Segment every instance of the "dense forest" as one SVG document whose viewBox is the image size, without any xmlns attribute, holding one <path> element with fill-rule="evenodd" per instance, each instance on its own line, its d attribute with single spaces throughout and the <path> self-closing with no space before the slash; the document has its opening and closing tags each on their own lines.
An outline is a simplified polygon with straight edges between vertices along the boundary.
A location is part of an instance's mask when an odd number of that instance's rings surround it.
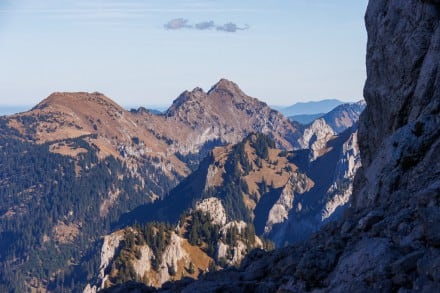
<svg viewBox="0 0 440 293">
<path fill-rule="evenodd" d="M 25 292 L 25 288 L 31 285 L 37 288 L 42 285 L 55 290 L 82 291 L 86 278 L 95 275 L 98 262 L 101 235 L 111 232 L 112 223 L 118 220 L 120 215 L 151 201 L 151 192 L 160 192 L 163 187 L 170 188 L 175 184 L 152 166 L 144 163 L 144 186 L 138 177 L 133 177 L 125 165 L 111 156 L 104 159 L 98 159 L 96 146 L 87 142 L 88 136 L 56 142 L 74 149 L 83 149 L 75 158 L 50 152 L 50 144 L 35 144 L 26 141 L 26 134 L 21 134 L 7 126 L 3 117 L 0 121 L 0 272 L 0 292 Z M 112 194 L 119 194 L 104 215 L 102 211 L 102 204 Z M 154 177 L 146 176 L 153 173 Z"/>
</svg>

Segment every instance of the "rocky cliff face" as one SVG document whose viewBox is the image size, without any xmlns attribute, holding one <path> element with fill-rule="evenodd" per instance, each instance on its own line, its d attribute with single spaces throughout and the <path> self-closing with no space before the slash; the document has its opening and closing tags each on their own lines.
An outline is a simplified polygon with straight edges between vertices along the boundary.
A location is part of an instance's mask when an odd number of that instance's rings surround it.
<svg viewBox="0 0 440 293">
<path fill-rule="evenodd" d="M 334 109 L 321 117 L 316 119 L 304 128 L 301 136 L 298 140 L 301 149 L 310 149 L 310 160 L 312 161 L 323 155 L 328 151 L 327 144 L 331 139 L 345 131 L 347 129 L 357 125 L 360 115 L 365 107 L 365 101 L 360 101 L 356 103 L 349 103 L 338 106 Z"/>
<path fill-rule="evenodd" d="M 359 208 L 366 207 L 382 198 L 391 198 L 383 194 L 395 194 L 395 190 L 404 190 L 415 193 L 427 188 L 438 179 L 439 162 L 435 151 L 438 146 L 440 100 L 439 61 L 438 57 L 440 41 L 439 8 L 434 1 L 371 1 L 366 16 L 369 39 L 368 44 L 367 67 L 368 77 L 364 91 L 367 107 L 362 117 L 359 137 L 363 155 L 365 181 L 360 187 L 355 203 Z M 390 45 L 388 40 L 394 40 Z"/>
<path fill-rule="evenodd" d="M 368 43 L 367 66 L 368 77 L 365 87 L 366 110 L 361 118 L 359 130 L 360 147 L 363 163 L 362 172 L 358 176 L 354 192 L 353 206 L 342 220 L 325 226 L 305 243 L 267 253 L 256 251 L 244 260 L 240 269 L 236 271 L 231 270 L 207 275 L 196 283 L 176 284 L 170 289 L 184 292 L 226 290 L 246 291 L 329 292 L 436 292 L 440 290 L 440 231 L 437 224 L 440 219 L 440 162 L 437 157 L 440 150 L 440 62 L 439 55 L 440 33 L 440 9 L 438 1 L 398 0 L 374 0 L 369 3 L 366 18 L 369 39 Z"/>
<path fill-rule="evenodd" d="M 295 152 L 296 156 L 291 161 L 299 166 L 299 171 L 307 175 L 314 184 L 307 192 L 301 192 L 291 197 L 290 205 L 285 205 L 285 209 L 280 211 L 288 212 L 285 216 L 283 221 L 272 224 L 267 236 L 276 243 L 277 247 L 281 247 L 288 243 L 292 244 L 306 239 L 315 232 L 325 223 L 331 220 L 339 219 L 350 204 L 349 202 L 352 194 L 354 177 L 361 164 L 357 138 L 357 124 L 336 136 L 332 136 L 326 139 L 323 137 L 319 148 Z M 301 185 L 294 181 L 295 188 Z M 281 207 L 275 204 L 274 211 Z"/>
</svg>

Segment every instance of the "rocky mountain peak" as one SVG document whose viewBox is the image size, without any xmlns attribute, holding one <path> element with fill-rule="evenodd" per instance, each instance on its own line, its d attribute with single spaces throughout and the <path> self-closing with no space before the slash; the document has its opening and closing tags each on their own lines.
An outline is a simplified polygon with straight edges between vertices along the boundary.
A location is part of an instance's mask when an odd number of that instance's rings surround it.
<svg viewBox="0 0 440 293">
<path fill-rule="evenodd" d="M 186 90 L 179 95 L 173 102 L 171 106 L 166 112 L 169 115 L 173 115 L 177 110 L 178 109 L 183 106 L 190 101 L 194 101 L 201 100 L 206 98 L 206 93 L 201 88 L 197 87 L 190 91 Z"/>
<path fill-rule="evenodd" d="M 172 106 L 166 112 L 167 116 L 172 116 L 178 113 L 179 109 L 186 109 L 189 107 L 193 108 L 195 104 L 199 105 L 203 105 L 203 107 L 215 106 L 216 103 L 220 103 L 227 102 L 231 100 L 252 100 L 241 90 L 237 84 L 233 82 L 226 79 L 222 79 L 214 85 L 208 92 L 204 92 L 202 88 L 198 87 L 195 88 L 191 91 L 186 90 L 176 98 L 173 102 Z"/>
<path fill-rule="evenodd" d="M 297 127 L 290 122 L 286 117 L 268 107 L 267 104 L 247 95 L 234 83 L 226 79 L 222 79 L 216 84 L 206 93 L 202 89 L 197 88 L 192 91 L 185 91 L 174 101 L 172 106 L 166 111 L 165 116 L 168 121 L 176 121 L 190 128 L 191 132 L 198 131 L 198 136 L 188 139 L 190 146 L 179 152 L 186 153 L 193 150 L 195 145 L 199 146 L 211 141 L 220 141 L 223 143 L 236 143 L 240 141 L 251 132 L 262 132 L 271 135 L 275 140 L 278 146 L 288 149 L 296 148 L 298 145 L 296 141 L 299 135 L 299 131 Z"/>
<path fill-rule="evenodd" d="M 241 96 L 245 95 L 242 90 L 241 90 L 237 84 L 229 80 L 222 78 L 208 91 L 208 95 L 209 95 L 214 92 L 218 92 L 229 93 L 233 95 L 237 95 Z"/>
</svg>

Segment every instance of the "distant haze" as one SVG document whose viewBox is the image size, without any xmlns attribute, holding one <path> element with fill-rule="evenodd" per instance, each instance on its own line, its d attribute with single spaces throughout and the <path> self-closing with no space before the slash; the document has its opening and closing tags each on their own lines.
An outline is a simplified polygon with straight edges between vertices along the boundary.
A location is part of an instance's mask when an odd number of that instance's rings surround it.
<svg viewBox="0 0 440 293">
<path fill-rule="evenodd" d="M 21 112 L 27 111 L 31 109 L 33 107 L 31 106 L 4 106 L 0 105 L 0 116 L 7 115 L 15 114 Z"/>
</svg>

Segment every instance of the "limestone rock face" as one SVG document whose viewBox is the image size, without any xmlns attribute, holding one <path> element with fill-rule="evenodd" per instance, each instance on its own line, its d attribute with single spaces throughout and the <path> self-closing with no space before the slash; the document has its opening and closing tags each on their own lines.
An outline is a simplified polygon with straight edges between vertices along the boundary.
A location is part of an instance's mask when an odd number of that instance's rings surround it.
<svg viewBox="0 0 440 293">
<path fill-rule="evenodd" d="M 294 194 L 294 189 L 291 183 L 290 178 L 289 181 L 284 188 L 279 198 L 270 210 L 264 229 L 264 233 L 270 233 L 274 224 L 279 224 L 284 222 L 288 219 L 289 211 L 293 208 Z"/>
<path fill-rule="evenodd" d="M 439 17 L 439 7 L 432 4 L 423 4 L 419 1 L 371 1 L 366 17 L 369 36 L 367 62 L 368 76 L 364 90 L 367 107 L 361 119 L 361 125 L 359 134 L 366 181 L 355 202 L 359 208 L 371 205 L 382 194 L 392 194 L 396 188 L 414 193 L 428 187 L 438 179 L 439 161 L 436 157 L 438 153 L 440 98 L 439 51 L 440 38 Z M 384 11 L 390 11 L 385 16 Z M 390 38 L 393 42 L 389 43 Z"/>
<path fill-rule="evenodd" d="M 220 240 L 217 244 L 216 258 L 219 260 L 223 259 L 229 266 L 239 265 L 249 251 L 248 247 L 242 240 L 238 240 L 232 245 L 227 245 L 224 241 Z M 243 235 L 248 225 L 245 221 L 230 221 L 223 226 L 220 230 L 220 234 L 222 235 L 224 240 L 226 238 L 226 234 L 232 230 L 230 229 L 236 229 L 239 235 Z M 263 243 L 259 237 L 255 236 L 255 240 L 251 247 L 255 248 L 263 248 Z"/>
<path fill-rule="evenodd" d="M 358 170 L 361 166 L 360 152 L 358 146 L 358 137 L 357 131 L 350 135 L 349 139 L 344 143 L 336 167 L 335 175 L 333 181 L 333 183 L 327 192 L 327 197 L 325 205 L 322 211 L 322 221 L 325 221 L 333 215 L 337 209 L 349 203 L 353 190 L 353 184 L 354 178 Z"/>
<path fill-rule="evenodd" d="M 368 76 L 364 90 L 367 106 L 362 118 L 362 125 L 360 134 L 364 164 L 369 165 L 377 155 L 385 138 L 401 127 L 423 118 L 438 114 L 439 106 L 439 97 L 438 77 L 440 31 L 438 27 L 439 15 L 438 6 L 430 4 L 424 4 L 419 1 L 370 1 L 366 16 L 366 23 L 368 30 L 367 70 Z"/>
<path fill-rule="evenodd" d="M 300 147 L 304 149 L 311 149 L 310 158 L 311 161 L 315 160 L 324 153 L 326 152 L 326 145 L 329 140 L 336 134 L 334 130 L 329 126 L 323 118 L 321 118 L 316 120 L 309 126 L 304 130 L 303 136 L 299 140 Z"/>
<path fill-rule="evenodd" d="M 284 189 L 280 197 L 270 210 L 264 233 L 280 248 L 287 243 L 293 244 L 306 239 L 324 224 L 330 221 L 340 219 L 345 211 L 349 206 L 352 193 L 354 176 L 361 165 L 357 139 L 357 126 L 353 126 L 325 143 L 322 154 L 316 159 L 310 161 L 310 156 L 298 160 L 298 164 L 310 178 L 314 185 L 307 187 L 302 185 L 307 182 L 293 176 Z M 308 161 L 307 165 L 303 166 L 300 162 L 302 160 Z"/>
<path fill-rule="evenodd" d="M 115 255 L 120 242 L 123 238 L 123 234 L 119 233 L 114 233 L 112 234 L 104 237 L 104 242 L 101 251 L 101 262 L 99 276 L 103 281 L 102 283 L 106 282 L 105 281 L 105 270 L 110 263 L 111 260 L 114 256 Z"/>
<path fill-rule="evenodd" d="M 221 225 L 221 226 L 225 225 L 227 217 L 226 212 L 222 204 L 220 199 L 214 197 L 210 197 L 202 200 L 196 203 L 196 210 L 199 210 L 206 214 L 209 214 L 212 222 L 214 224 Z"/>
<path fill-rule="evenodd" d="M 301 136 L 298 141 L 299 144 L 302 149 L 311 149 L 310 160 L 313 161 L 329 151 L 326 144 L 337 135 L 341 134 L 348 129 L 356 126 L 360 115 L 365 108 L 365 103 L 363 100 L 355 103 L 348 103 L 340 105 L 322 117 L 315 120 L 304 129 Z"/>
</svg>

